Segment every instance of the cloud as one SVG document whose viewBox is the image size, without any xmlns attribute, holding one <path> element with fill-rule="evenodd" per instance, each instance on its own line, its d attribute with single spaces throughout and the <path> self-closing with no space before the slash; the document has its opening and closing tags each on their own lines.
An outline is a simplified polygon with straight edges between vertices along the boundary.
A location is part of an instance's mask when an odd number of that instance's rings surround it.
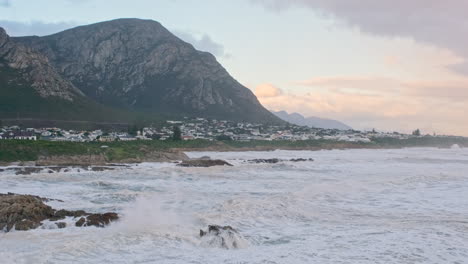
<svg viewBox="0 0 468 264">
<path fill-rule="evenodd" d="M 55 33 L 77 26 L 77 24 L 73 22 L 66 22 L 48 23 L 39 21 L 23 22 L 4 20 L 0 20 L 0 27 L 4 28 L 10 36 L 25 36 L 36 35 L 40 36 L 49 35 Z"/>
<path fill-rule="evenodd" d="M 214 41 L 211 37 L 206 34 L 193 34 L 183 31 L 176 30 L 172 32 L 181 39 L 193 45 L 197 49 L 203 51 L 209 52 L 217 57 L 223 57 L 227 58 L 230 57 L 230 54 L 226 53 L 223 45 Z"/>
<path fill-rule="evenodd" d="M 11 4 L 9 0 L 0 0 L 0 7 L 9 7 Z"/>
<path fill-rule="evenodd" d="M 413 80 L 409 81 L 376 76 L 332 76 L 330 77 L 319 77 L 297 83 L 310 88 L 308 93 L 274 92 L 282 90 L 270 84 L 257 86 L 263 89 L 256 89 L 255 93 L 262 104 L 269 109 L 277 111 L 282 110 L 301 113 L 306 116 L 315 116 L 340 120 L 360 129 L 368 129 L 375 128 L 390 131 L 398 131 L 409 132 L 419 127 L 429 134 L 433 132 L 468 136 L 468 123 L 464 122 L 468 107 L 466 103 L 468 96 L 468 79 L 440 81 Z"/>
<path fill-rule="evenodd" d="M 363 0 L 250 0 L 252 2 L 263 5 L 270 10 L 280 12 L 289 8 L 302 7 L 309 8 L 321 16 L 330 17 L 340 23 L 367 33 L 378 36 L 403 37 L 410 38 L 420 42 L 451 50 L 464 58 L 465 62 L 450 66 L 451 69 L 464 74 L 468 74 L 468 19 L 466 12 L 468 8 L 468 1 L 462 0 L 451 0 L 447 1 L 435 0 L 399 0 L 387 1 Z"/>
<path fill-rule="evenodd" d="M 398 95 L 414 97 L 431 97 L 435 99 L 441 99 L 445 98 L 454 102 L 462 100 L 468 100 L 468 79 L 465 78 L 453 80 L 441 80 L 437 81 L 431 80 L 401 80 L 394 78 L 378 76 L 328 76 L 324 77 L 318 77 L 303 81 L 295 82 L 295 84 L 312 88 L 324 88 L 336 93 L 347 94 L 362 94 L 382 96 L 393 96 Z"/>
<path fill-rule="evenodd" d="M 279 88 L 274 86 L 271 84 L 261 84 L 256 87 L 255 92 L 256 95 L 263 98 L 274 97 L 280 96 L 283 92 Z"/>
</svg>

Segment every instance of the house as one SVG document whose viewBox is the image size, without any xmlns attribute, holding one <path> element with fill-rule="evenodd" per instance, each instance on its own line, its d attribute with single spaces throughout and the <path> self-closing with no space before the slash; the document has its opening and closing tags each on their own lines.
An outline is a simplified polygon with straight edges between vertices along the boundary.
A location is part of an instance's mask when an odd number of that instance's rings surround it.
<svg viewBox="0 0 468 264">
<path fill-rule="evenodd" d="M 182 136 L 182 139 L 185 140 L 193 140 L 196 139 L 192 136 Z"/>
<path fill-rule="evenodd" d="M 37 140 L 37 136 L 32 132 L 22 131 L 13 131 L 6 134 L 6 139 L 25 140 Z"/>
</svg>

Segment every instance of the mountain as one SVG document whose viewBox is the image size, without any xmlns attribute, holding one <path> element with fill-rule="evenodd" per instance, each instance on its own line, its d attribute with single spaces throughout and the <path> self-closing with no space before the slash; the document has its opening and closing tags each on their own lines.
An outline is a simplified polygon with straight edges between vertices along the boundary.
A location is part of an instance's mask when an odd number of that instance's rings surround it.
<svg viewBox="0 0 468 264">
<path fill-rule="evenodd" d="M 127 112 L 151 115 L 198 116 L 241 121 L 281 123 L 281 121 L 262 106 L 251 91 L 232 78 L 210 53 L 198 51 L 191 45 L 176 37 L 156 21 L 135 19 L 117 19 L 67 30 L 50 36 L 8 37 L 2 29 L 2 39 L 6 39 L 6 47 L 0 47 L 0 61 L 4 62 L 0 68 L 0 72 L 3 77 L 0 98 L 6 89 L 11 93 L 10 97 L 20 102 L 23 95 L 17 92 L 17 82 L 21 82 L 37 100 L 50 99 L 71 104 L 81 100 L 108 108 Z M 78 119 L 87 119 L 78 115 Z"/>
<path fill-rule="evenodd" d="M 305 118 L 305 117 L 297 113 L 288 114 L 286 111 L 281 111 L 277 112 L 271 112 L 281 119 L 288 122 L 296 125 L 312 127 L 318 128 L 331 129 L 348 130 L 352 128 L 341 122 L 335 120 L 318 118 L 319 117 L 309 117 Z"/>
<path fill-rule="evenodd" d="M 71 82 L 61 75 L 58 71 L 50 62 L 46 56 L 31 48 L 18 43 L 8 36 L 3 28 L 0 28 L 0 119 L 14 119 L 29 120 L 31 124 L 37 122 L 33 120 L 96 121 L 119 122 L 123 120 L 127 122 L 139 116 L 134 114 L 104 106 L 95 102 L 89 98 Z M 53 125 L 54 123 L 46 122 Z"/>
</svg>

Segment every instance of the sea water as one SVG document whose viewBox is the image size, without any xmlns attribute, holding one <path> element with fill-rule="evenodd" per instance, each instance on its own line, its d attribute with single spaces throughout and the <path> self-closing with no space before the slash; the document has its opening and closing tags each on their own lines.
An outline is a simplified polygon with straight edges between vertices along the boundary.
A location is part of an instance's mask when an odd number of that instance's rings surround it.
<svg viewBox="0 0 468 264">
<path fill-rule="evenodd" d="M 66 229 L 56 229 L 49 223 L 44 223 L 43 228 L 27 231 L 0 232 L 0 263 L 438 263 L 468 263 L 468 150 L 459 148 L 447 149 L 422 149 L 243 152 L 197 152 L 187 153 L 191 158 L 206 156 L 227 160 L 234 167 L 183 168 L 171 163 L 145 163 L 111 171 L 95 172 L 40 173 L 29 175 L 15 175 L 11 172 L 0 172 L 0 193 L 10 192 L 35 195 L 62 200 L 48 202 L 53 208 L 97 212 L 115 211 L 121 215 L 121 220 L 105 228 L 78 228 L 70 224 Z M 230 225 L 239 232 L 239 249 L 225 249 L 209 243 L 199 236 L 199 231 L 211 224 Z M 282 162 L 275 164 L 257 164 L 246 161 L 259 158 L 311 158 L 315 161 L 297 162 Z"/>
</svg>

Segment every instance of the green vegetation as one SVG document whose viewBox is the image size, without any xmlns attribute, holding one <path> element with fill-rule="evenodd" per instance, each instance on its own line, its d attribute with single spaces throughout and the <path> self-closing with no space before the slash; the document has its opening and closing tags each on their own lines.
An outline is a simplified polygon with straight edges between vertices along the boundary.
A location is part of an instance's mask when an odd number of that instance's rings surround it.
<svg viewBox="0 0 468 264">
<path fill-rule="evenodd" d="M 372 141 L 377 145 L 383 148 L 398 147 L 396 148 L 405 147 L 430 147 L 447 148 L 453 146 L 455 143 L 461 147 L 468 147 L 468 138 L 462 137 L 437 137 L 426 136 L 422 137 L 412 137 L 408 139 L 383 138 L 376 138 Z"/>
<path fill-rule="evenodd" d="M 172 138 L 174 141 L 178 141 L 182 140 L 182 133 L 180 127 L 176 126 L 173 126 L 173 134 Z"/>
<path fill-rule="evenodd" d="M 151 152 L 175 149 L 186 151 L 193 150 L 232 151 L 287 149 L 296 150 L 343 149 L 362 148 L 392 148 L 415 147 L 437 147 L 446 148 L 456 144 L 462 147 L 468 147 L 468 139 L 460 137 L 414 137 L 409 139 L 377 138 L 370 143 L 334 141 L 328 140 L 285 141 L 255 141 L 245 142 L 228 140 L 224 141 L 191 140 L 189 141 L 175 140 L 159 141 L 161 140 L 143 141 L 133 141 L 125 142 L 121 141 L 104 143 L 98 142 L 77 143 L 73 142 L 32 141 L 12 140 L 0 140 L 0 161 L 4 162 L 25 161 L 31 161 L 36 160 L 41 156 L 62 156 L 85 155 L 103 155 L 111 162 L 117 162 L 121 160 L 143 157 Z"/>
<path fill-rule="evenodd" d="M 217 143 L 203 140 L 183 141 L 161 141 L 157 140 L 149 141 L 134 141 L 124 142 L 120 141 L 114 142 L 88 142 L 84 143 L 68 142 L 34 141 L 18 140 L 0 140 L 0 161 L 4 162 L 23 161 L 31 161 L 36 160 L 41 156 L 61 156 L 84 155 L 105 155 L 108 161 L 116 161 L 139 157 L 143 157 L 147 154 L 156 151 L 162 151 L 175 148 L 180 149 L 195 149 L 204 148 L 215 145 Z M 101 146 L 108 146 L 104 148 Z"/>
</svg>

